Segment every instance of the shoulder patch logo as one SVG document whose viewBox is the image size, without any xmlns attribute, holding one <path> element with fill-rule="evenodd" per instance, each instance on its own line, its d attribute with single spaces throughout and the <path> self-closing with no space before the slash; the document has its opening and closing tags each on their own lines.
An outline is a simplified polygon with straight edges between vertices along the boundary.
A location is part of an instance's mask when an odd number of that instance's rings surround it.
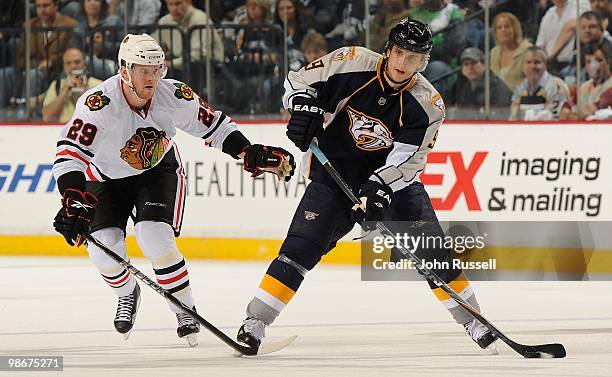
<svg viewBox="0 0 612 377">
<path fill-rule="evenodd" d="M 354 47 L 346 47 L 339 49 L 332 59 L 332 61 L 342 61 L 347 59 L 353 60 L 356 54 L 356 48 Z"/>
<path fill-rule="evenodd" d="M 175 97 L 179 99 L 186 99 L 184 100 L 190 101 L 194 99 L 194 96 L 193 91 L 190 87 L 183 83 L 174 83 L 174 86 L 178 88 L 174 92 Z"/>
<path fill-rule="evenodd" d="M 437 107 L 440 111 L 444 113 L 445 111 L 445 106 L 440 94 L 436 92 L 431 98 L 430 100 L 430 104 L 433 106 Z"/>
<path fill-rule="evenodd" d="M 85 101 L 85 105 L 92 111 L 97 111 L 101 109 L 110 103 L 110 97 L 103 95 L 103 91 L 97 91 L 87 96 Z"/>
<path fill-rule="evenodd" d="M 165 132 L 151 127 L 145 128 L 138 128 L 135 134 L 127 141 L 125 145 L 120 151 L 120 157 L 132 167 L 139 170 L 149 169 L 157 164 L 163 155 L 169 143 Z"/>
<path fill-rule="evenodd" d="M 346 109 L 350 120 L 350 126 L 349 130 L 353 138 L 356 142 L 356 146 L 360 149 L 367 151 L 373 151 L 392 147 L 393 143 L 393 137 L 391 132 L 385 124 L 380 120 L 366 115 L 348 106 Z"/>
</svg>

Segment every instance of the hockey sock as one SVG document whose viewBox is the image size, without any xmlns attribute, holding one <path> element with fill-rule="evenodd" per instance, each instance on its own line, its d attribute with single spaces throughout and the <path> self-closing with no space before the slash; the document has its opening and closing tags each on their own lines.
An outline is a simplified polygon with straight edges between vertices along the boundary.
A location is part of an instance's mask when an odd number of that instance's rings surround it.
<svg viewBox="0 0 612 377">
<path fill-rule="evenodd" d="M 463 324 L 472 320 L 472 316 L 453 299 L 445 292 L 434 284 L 430 283 L 430 285 L 434 294 L 438 299 L 447 309 L 453 317 L 456 322 L 460 324 Z M 465 276 L 463 272 L 461 272 L 458 277 L 447 283 L 455 292 L 477 310 L 480 311 L 480 307 L 477 300 L 474 292 L 468 280 Z"/>
<path fill-rule="evenodd" d="M 189 284 L 189 277 L 184 258 L 179 252 L 175 252 L 170 256 L 153 261 L 154 270 L 158 284 L 176 297 L 187 306 L 193 308 L 194 304 L 191 288 Z M 182 311 L 172 303 L 168 302 L 171 310 L 175 313 L 182 313 Z"/>
<path fill-rule="evenodd" d="M 125 296 L 132 293 L 135 287 L 136 282 L 135 279 L 126 269 L 119 265 L 117 265 L 118 268 L 112 272 L 108 270 L 104 272 L 101 271 L 101 274 L 104 280 L 115 292 L 119 296 Z M 121 271 L 115 274 L 116 271 Z"/>
<path fill-rule="evenodd" d="M 278 258 L 272 261 L 257 290 L 254 297 L 247 307 L 247 316 L 260 319 L 269 326 L 272 323 L 293 297 L 298 289 L 303 280 L 305 275 L 308 270 L 290 259 L 281 253 Z"/>
</svg>

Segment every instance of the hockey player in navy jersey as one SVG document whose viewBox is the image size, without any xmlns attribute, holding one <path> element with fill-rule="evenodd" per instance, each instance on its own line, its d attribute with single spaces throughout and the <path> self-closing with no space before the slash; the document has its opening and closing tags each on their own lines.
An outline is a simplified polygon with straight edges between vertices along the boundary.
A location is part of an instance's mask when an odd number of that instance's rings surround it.
<svg viewBox="0 0 612 377">
<path fill-rule="evenodd" d="M 233 157 L 244 161 L 244 169 L 255 176 L 268 172 L 276 175 L 281 180 L 289 180 L 295 168 L 293 156 L 282 148 L 251 144 L 228 116 L 216 110 L 184 83 L 164 78 L 166 70 L 164 53 L 158 43 L 149 35 L 129 35 L 122 40 L 118 55 L 120 72 L 82 95 L 71 120 L 61 129 L 53 170 L 62 198 L 62 206 L 55 218 L 54 226 L 70 245 L 80 246 L 84 241 L 83 234 L 89 233 L 126 260 L 125 228 L 133 208 L 136 238 L 144 255 L 151 260 L 158 283 L 189 307 L 195 308 L 185 261 L 176 244 L 175 237 L 179 235 L 185 206 L 185 176 L 178 147 L 173 140 L 178 128 L 202 140 L 202 144 L 217 148 Z M 105 281 L 119 297 L 114 326 L 127 339 L 134 324 L 140 299 L 140 289 L 134 277 L 95 245 L 88 243 L 87 251 Z M 170 308 L 176 315 L 178 322 L 177 334 L 192 346 L 197 345 L 198 323 L 170 302 Z"/>
<path fill-rule="evenodd" d="M 292 113 L 287 128 L 287 136 L 300 150 L 307 152 L 313 137 L 317 138 L 319 146 L 351 188 L 361 198 L 362 206 L 355 208 L 318 161 L 307 153 L 303 164 L 311 180 L 295 213 L 287 235 L 276 259 L 272 261 L 246 310 L 247 317 L 238 331 L 237 340 L 253 347 L 258 347 L 265 332 L 296 293 L 307 273 L 314 268 L 323 256 L 334 248 L 337 241 L 351 230 L 356 222 L 363 222 L 364 229 L 371 229 L 375 221 L 390 220 L 429 224 L 429 233 L 444 236 L 429 198 L 419 178 L 445 115 L 443 99 L 421 73 L 426 67 L 432 47 L 432 37 L 427 25 L 407 18 L 401 21 L 391 30 L 382 56 L 362 47 L 343 47 L 288 75 L 285 81 L 284 106 Z M 433 292 L 454 318 L 480 347 L 487 348 L 497 337 L 433 283 L 428 282 Z M 453 267 L 444 270 L 434 269 L 457 293 L 474 307 L 480 309 L 475 294 L 462 271 Z M 449 249 L 437 250 L 436 258 L 451 259 Z M 421 250 L 421 258 L 427 260 L 433 257 Z M 326 122 L 324 113 L 330 114 Z"/>
</svg>

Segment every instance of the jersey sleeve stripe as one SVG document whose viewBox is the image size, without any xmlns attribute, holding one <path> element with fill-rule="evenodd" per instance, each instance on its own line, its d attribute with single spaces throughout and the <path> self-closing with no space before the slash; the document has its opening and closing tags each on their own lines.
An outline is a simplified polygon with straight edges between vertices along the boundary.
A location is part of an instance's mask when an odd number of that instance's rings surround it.
<svg viewBox="0 0 612 377">
<path fill-rule="evenodd" d="M 62 140 L 57 143 L 57 146 L 58 148 L 64 145 L 76 148 L 77 149 L 87 156 L 91 158 L 95 157 L 93 156 L 95 155 L 91 152 L 83 148 L 77 144 L 70 142 L 71 141 Z"/>
<path fill-rule="evenodd" d="M 60 152 L 56 153 L 56 157 L 63 156 L 71 156 L 81 161 L 87 165 L 89 165 L 90 162 L 88 160 L 81 156 L 77 153 L 66 149 Z"/>
</svg>

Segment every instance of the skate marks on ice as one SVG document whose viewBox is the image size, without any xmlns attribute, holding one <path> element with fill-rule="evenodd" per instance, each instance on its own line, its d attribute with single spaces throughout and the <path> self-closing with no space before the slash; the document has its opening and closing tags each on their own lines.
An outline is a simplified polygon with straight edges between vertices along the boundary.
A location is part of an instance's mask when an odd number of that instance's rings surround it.
<svg viewBox="0 0 612 377">
<path fill-rule="evenodd" d="M 430 377 L 525 377 L 529 376 L 582 377 L 610 377 L 612 348 L 612 300 L 601 300 L 612 292 L 612 283 L 554 282 L 474 283 L 484 310 L 499 327 L 518 341 L 526 343 L 561 342 L 567 346 L 567 359 L 541 360 L 522 359 L 504 345 L 498 344 L 499 356 L 492 356 L 477 347 L 439 305 L 421 282 L 382 284 L 360 283 L 358 268 L 333 268 L 324 266 L 312 272 L 309 281 L 267 334 L 272 341 L 298 333 L 300 337 L 289 347 L 275 354 L 249 358 L 233 358 L 231 349 L 206 332 L 200 332 L 200 346 L 191 349 L 176 335 L 175 320 L 166 303 L 153 292 L 143 291 L 142 310 L 129 340 L 125 341 L 112 327 L 116 298 L 100 280 L 86 258 L 65 259 L 59 258 L 31 260 L 16 258 L 9 261 L 0 258 L 0 265 L 11 265 L 15 268 L 3 269 L 4 282 L 0 287 L 0 319 L 0 355 L 64 355 L 64 376 L 157 376 L 165 375 L 277 377 L 284 376 L 348 376 L 426 375 Z M 193 288 L 198 302 L 226 334 L 234 335 L 243 318 L 244 306 L 250 300 L 267 264 L 193 262 L 189 265 Z M 135 261 L 144 272 L 151 268 L 146 261 Z M 510 297 L 500 298 L 499 289 L 509 293 Z M 18 267 L 37 264 L 35 269 Z M 47 269 L 38 266 L 48 264 Z"/>
</svg>

